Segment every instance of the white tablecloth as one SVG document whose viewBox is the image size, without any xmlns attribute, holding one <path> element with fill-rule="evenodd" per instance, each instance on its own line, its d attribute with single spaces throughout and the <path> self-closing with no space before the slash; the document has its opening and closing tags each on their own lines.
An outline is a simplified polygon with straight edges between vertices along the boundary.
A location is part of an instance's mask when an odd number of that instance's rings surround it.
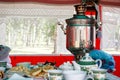
<svg viewBox="0 0 120 80">
<path fill-rule="evenodd" d="M 120 77 L 118 77 L 112 74 L 108 73 L 107 72 L 106 76 L 108 80 L 120 80 Z"/>
</svg>

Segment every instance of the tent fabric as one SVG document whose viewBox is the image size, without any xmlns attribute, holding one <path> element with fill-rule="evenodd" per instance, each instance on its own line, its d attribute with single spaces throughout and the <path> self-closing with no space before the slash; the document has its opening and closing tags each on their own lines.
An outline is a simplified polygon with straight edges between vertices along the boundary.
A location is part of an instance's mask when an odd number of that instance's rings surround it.
<svg viewBox="0 0 120 80">
<path fill-rule="evenodd" d="M 0 2 L 35 2 L 42 3 L 55 4 L 66 4 L 64 5 L 71 4 L 77 4 L 81 2 L 83 0 L 0 0 Z M 120 0 L 100 0 L 100 4 L 105 5 L 116 6 L 120 6 Z"/>
</svg>

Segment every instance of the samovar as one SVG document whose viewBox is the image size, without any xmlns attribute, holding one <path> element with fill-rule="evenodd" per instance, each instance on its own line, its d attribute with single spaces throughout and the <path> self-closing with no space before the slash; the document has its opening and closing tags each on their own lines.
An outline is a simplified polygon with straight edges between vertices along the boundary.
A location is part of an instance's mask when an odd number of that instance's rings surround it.
<svg viewBox="0 0 120 80">
<path fill-rule="evenodd" d="M 67 43 L 66 46 L 69 51 L 73 54 L 75 55 L 75 60 L 78 61 L 79 61 L 80 58 L 85 55 L 85 54 L 89 49 L 90 46 L 95 46 L 95 22 L 94 18 L 92 16 L 90 17 L 86 16 L 85 14 L 87 7 L 85 3 L 80 3 L 82 4 L 75 5 L 76 14 L 74 14 L 72 18 L 66 19 L 67 26 L 66 27 L 66 39 Z"/>
</svg>

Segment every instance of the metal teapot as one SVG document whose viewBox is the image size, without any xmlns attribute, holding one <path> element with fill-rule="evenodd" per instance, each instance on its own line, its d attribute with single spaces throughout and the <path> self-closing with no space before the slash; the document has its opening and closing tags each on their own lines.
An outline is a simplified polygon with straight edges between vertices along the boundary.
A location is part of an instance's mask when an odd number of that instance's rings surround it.
<svg viewBox="0 0 120 80">
<path fill-rule="evenodd" d="M 100 68 L 102 65 L 102 61 L 100 59 L 94 60 L 89 56 L 89 53 L 86 53 L 85 56 L 81 57 L 83 58 L 79 60 L 81 61 L 78 62 L 79 66 L 80 64 L 81 70 L 89 72 L 90 71 L 92 70 L 90 69 L 96 68 Z M 99 62 L 99 66 L 98 64 Z"/>
</svg>

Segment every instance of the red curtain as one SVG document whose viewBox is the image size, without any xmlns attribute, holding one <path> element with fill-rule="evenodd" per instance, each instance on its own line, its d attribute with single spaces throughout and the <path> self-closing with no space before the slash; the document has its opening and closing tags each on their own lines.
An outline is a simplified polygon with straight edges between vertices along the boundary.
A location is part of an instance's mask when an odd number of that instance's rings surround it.
<svg viewBox="0 0 120 80">
<path fill-rule="evenodd" d="M 54 4 L 66 4 L 64 5 L 71 4 L 77 4 L 81 2 L 83 0 L 0 0 L 0 2 L 36 2 L 41 3 Z M 104 5 L 113 6 L 120 6 L 120 0 L 100 0 L 100 4 Z"/>
</svg>

